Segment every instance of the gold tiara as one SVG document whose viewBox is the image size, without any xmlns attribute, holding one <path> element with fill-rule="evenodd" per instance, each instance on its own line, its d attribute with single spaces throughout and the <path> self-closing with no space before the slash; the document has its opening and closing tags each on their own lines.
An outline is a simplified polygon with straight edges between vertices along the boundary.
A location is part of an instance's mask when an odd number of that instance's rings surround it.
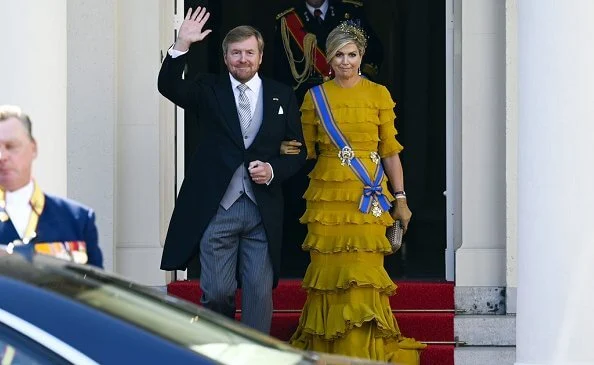
<svg viewBox="0 0 594 365">
<path fill-rule="evenodd" d="M 359 43 L 365 49 L 367 46 L 367 35 L 365 31 L 358 24 L 351 20 L 347 20 L 349 21 L 344 21 L 339 24 L 337 28 L 342 32 L 346 33 Z"/>
</svg>

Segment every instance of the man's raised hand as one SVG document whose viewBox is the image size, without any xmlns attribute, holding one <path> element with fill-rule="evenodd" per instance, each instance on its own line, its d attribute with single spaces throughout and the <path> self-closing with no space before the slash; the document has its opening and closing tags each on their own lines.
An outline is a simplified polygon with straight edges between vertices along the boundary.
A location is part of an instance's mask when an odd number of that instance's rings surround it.
<svg viewBox="0 0 594 365">
<path fill-rule="evenodd" d="M 182 51 L 187 51 L 192 43 L 201 41 L 213 31 L 209 29 L 203 30 L 204 25 L 210 16 L 210 13 L 206 11 L 206 7 L 197 7 L 195 11 L 192 12 L 192 8 L 189 8 L 185 18 L 180 27 L 174 47 L 175 50 Z"/>
</svg>

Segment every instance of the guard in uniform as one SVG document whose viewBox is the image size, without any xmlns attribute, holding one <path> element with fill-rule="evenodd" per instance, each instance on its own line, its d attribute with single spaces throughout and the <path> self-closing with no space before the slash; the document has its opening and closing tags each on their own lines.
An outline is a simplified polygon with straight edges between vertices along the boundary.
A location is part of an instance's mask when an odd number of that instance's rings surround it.
<svg viewBox="0 0 594 365">
<path fill-rule="evenodd" d="M 303 101 L 304 96 L 308 89 L 330 78 L 330 68 L 326 61 L 325 48 L 326 39 L 330 31 L 343 21 L 351 21 L 364 29 L 368 37 L 368 46 L 361 67 L 361 74 L 368 78 L 375 81 L 383 58 L 383 48 L 378 38 L 366 20 L 362 1 L 352 0 L 326 0 L 322 1 L 306 0 L 293 7 L 287 9 L 276 16 L 275 53 L 274 75 L 277 80 L 293 86 L 299 103 Z"/>
<path fill-rule="evenodd" d="M 362 1 L 350 0 L 301 0 L 298 4 L 276 15 L 276 28 L 274 50 L 274 75 L 276 80 L 293 86 L 299 105 L 302 103 L 305 93 L 311 88 L 331 78 L 330 67 L 326 61 L 325 47 L 328 34 L 343 21 L 352 21 L 366 32 L 368 39 L 368 44 L 361 66 L 361 74 L 371 80 L 376 79 L 383 57 L 383 48 L 378 38 L 366 20 Z M 297 173 L 283 183 L 285 206 L 283 228 L 283 268 L 285 276 L 302 277 L 309 261 L 309 254 L 300 249 L 307 233 L 307 226 L 299 223 L 299 219 L 305 210 L 305 201 L 302 197 L 308 185 L 307 175 L 316 161 L 307 161 L 305 166 Z"/>
<path fill-rule="evenodd" d="M 76 202 L 44 193 L 32 177 L 31 173 L 33 160 L 37 157 L 37 145 L 31 131 L 31 120 L 17 106 L 0 105 L 0 245 L 5 246 L 7 252 L 19 252 L 28 256 L 37 253 L 45 254 L 75 262 L 102 267 L 103 263 L 102 254 L 98 244 L 98 235 L 95 223 L 95 215 L 92 210 Z"/>
</svg>

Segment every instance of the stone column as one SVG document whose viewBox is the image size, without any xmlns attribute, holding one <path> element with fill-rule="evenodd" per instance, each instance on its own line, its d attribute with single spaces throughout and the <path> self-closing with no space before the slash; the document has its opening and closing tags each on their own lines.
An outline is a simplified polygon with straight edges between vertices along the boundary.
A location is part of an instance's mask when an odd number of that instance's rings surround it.
<svg viewBox="0 0 594 365">
<path fill-rule="evenodd" d="M 45 191 L 59 195 L 67 195 L 67 95 L 66 91 L 67 79 L 67 37 L 66 0 L 50 0 L 44 1 L 20 0 L 0 2 L 0 13 L 2 17 L 0 24 L 0 43 L 2 47 L 2 54 L 0 58 L 0 104 L 17 104 L 32 118 L 33 134 L 38 144 L 38 157 L 34 165 L 34 176 Z"/>
<path fill-rule="evenodd" d="M 594 246 L 594 225 L 592 221 L 594 204 L 592 156 L 594 149 L 594 49 L 591 45 L 594 38 L 594 2 L 589 0 L 523 0 L 518 2 L 519 102 L 518 269 L 517 336 L 517 365 L 530 364 L 594 364 L 594 347 L 589 342 L 594 336 L 594 293 L 592 289 Z"/>
<path fill-rule="evenodd" d="M 119 93 L 116 82 L 134 77 L 124 73 L 118 79 L 117 64 L 118 59 L 117 36 L 119 30 L 117 0 L 68 0 L 67 8 L 68 30 L 68 131 L 68 196 L 93 208 L 96 212 L 100 246 L 103 252 L 105 268 L 110 271 L 115 270 L 115 243 L 116 231 L 120 225 L 125 226 L 127 222 L 117 220 L 115 183 L 118 158 L 116 122 L 118 118 L 118 102 L 128 90 Z M 139 34 L 131 32 L 121 32 L 130 38 L 141 39 Z M 122 166 L 136 166 L 124 158 L 122 153 Z M 138 107 L 149 107 L 150 103 L 138 100 Z M 143 63 L 139 60 L 135 63 L 138 69 L 142 68 Z M 130 1 L 122 1 L 123 5 Z M 118 196 L 121 200 L 126 196 Z"/>
<path fill-rule="evenodd" d="M 504 86 L 505 74 L 505 3 L 497 0 L 481 1 L 458 1 L 455 11 L 457 19 L 455 32 L 457 40 L 454 49 L 455 61 L 459 74 L 454 76 L 459 84 L 455 85 L 459 106 L 455 118 L 461 121 L 459 146 L 461 157 L 459 169 L 461 176 L 460 188 L 461 202 L 460 208 L 461 224 L 454 237 L 459 247 L 456 252 L 456 291 L 464 296 L 467 290 L 481 289 L 481 293 L 470 295 L 485 298 L 482 289 L 505 287 L 505 191 L 505 90 Z"/>
</svg>

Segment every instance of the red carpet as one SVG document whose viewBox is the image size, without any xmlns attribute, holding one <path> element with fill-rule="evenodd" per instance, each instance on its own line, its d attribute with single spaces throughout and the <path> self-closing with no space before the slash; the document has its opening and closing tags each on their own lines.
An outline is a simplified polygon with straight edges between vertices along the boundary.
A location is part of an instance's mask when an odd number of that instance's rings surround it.
<svg viewBox="0 0 594 365">
<path fill-rule="evenodd" d="M 395 313 L 402 334 L 430 344 L 421 354 L 421 365 L 454 365 L 454 344 L 437 344 L 442 341 L 452 343 L 454 339 L 454 284 L 450 282 L 427 282 L 397 281 L 398 289 L 396 295 L 390 298 L 391 305 Z M 272 324 L 271 335 L 284 341 L 288 340 L 297 327 L 298 320 L 306 295 L 299 280 L 282 279 L 274 293 L 273 299 L 275 311 Z M 198 281 L 178 281 L 168 285 L 168 293 L 186 300 L 199 304 L 201 292 Z M 235 298 L 240 309 L 240 295 Z"/>
</svg>

